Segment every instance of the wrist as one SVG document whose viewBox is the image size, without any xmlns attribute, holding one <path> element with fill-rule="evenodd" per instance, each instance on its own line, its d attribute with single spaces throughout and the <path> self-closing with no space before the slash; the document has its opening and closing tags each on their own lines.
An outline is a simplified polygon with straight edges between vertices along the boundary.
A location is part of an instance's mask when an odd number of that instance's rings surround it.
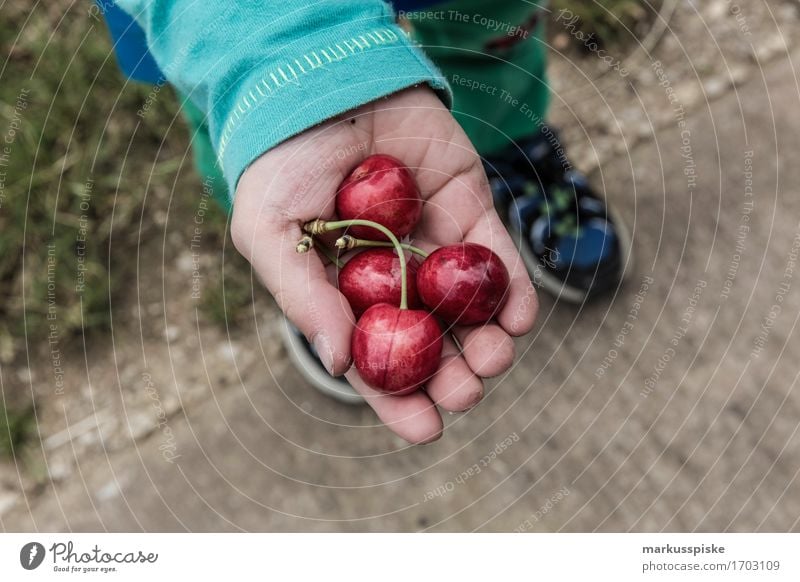
<svg viewBox="0 0 800 582">
<path fill-rule="evenodd" d="M 445 100 L 449 100 L 449 90 L 441 74 L 411 43 L 395 25 L 360 31 L 327 32 L 305 40 L 304 46 L 286 53 L 279 64 L 255 71 L 241 81 L 224 115 L 216 115 L 220 121 L 215 143 L 219 160 L 229 184 L 229 191 L 233 192 L 242 173 L 259 156 L 287 139 L 338 115 L 380 98 L 415 85 L 426 84 L 440 93 Z M 338 54 L 334 59 L 334 48 Z"/>
</svg>

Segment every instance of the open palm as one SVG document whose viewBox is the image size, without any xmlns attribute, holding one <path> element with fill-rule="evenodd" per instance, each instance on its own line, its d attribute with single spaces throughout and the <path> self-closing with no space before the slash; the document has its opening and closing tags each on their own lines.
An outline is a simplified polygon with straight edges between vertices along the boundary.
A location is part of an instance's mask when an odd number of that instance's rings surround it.
<svg viewBox="0 0 800 582">
<path fill-rule="evenodd" d="M 443 423 L 436 406 L 449 411 L 462 411 L 473 407 L 483 396 L 482 378 L 497 375 L 508 369 L 513 362 L 514 346 L 510 336 L 522 335 L 531 330 L 538 309 L 535 293 L 515 246 L 495 212 L 480 158 L 457 122 L 429 88 L 409 89 L 351 111 L 303 133 L 270 150 L 250 166 L 240 180 L 235 197 L 232 230 L 235 246 L 249 261 L 284 313 L 313 343 L 327 369 L 336 376 L 346 372 L 348 381 L 364 396 L 383 422 L 401 437 L 413 443 L 431 442 L 440 436 Z M 453 341 L 446 340 L 440 369 L 423 390 L 403 397 L 386 396 L 367 387 L 350 367 L 350 339 L 355 320 L 348 303 L 336 288 L 334 275 L 316 252 L 300 255 L 295 252 L 296 243 L 302 236 L 301 225 L 308 220 L 334 217 L 335 194 L 339 184 L 357 164 L 373 153 L 393 155 L 413 171 L 425 201 L 422 220 L 412 237 L 415 245 L 427 250 L 466 240 L 489 247 L 505 262 L 511 276 L 509 299 L 494 323 L 476 327 L 458 327 L 451 330 L 463 348 L 459 350 Z"/>
</svg>

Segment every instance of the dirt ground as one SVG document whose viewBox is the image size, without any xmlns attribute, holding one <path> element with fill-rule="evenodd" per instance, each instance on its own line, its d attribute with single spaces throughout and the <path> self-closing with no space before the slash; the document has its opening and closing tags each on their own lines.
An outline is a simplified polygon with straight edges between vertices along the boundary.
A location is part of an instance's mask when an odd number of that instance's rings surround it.
<svg viewBox="0 0 800 582">
<path fill-rule="evenodd" d="M 31 354 L 31 361 L 3 375 L 38 391 L 42 446 L 26 459 L 0 465 L 0 530 L 465 531 L 795 531 L 800 529 L 800 474 L 797 322 L 800 293 L 796 261 L 800 250 L 800 168 L 794 159 L 799 149 L 798 4 L 788 1 L 742 3 L 714 0 L 698 5 L 681 1 L 651 55 L 640 47 L 616 56 L 630 74 L 606 70 L 596 55 L 560 51 L 557 31 L 550 72 L 555 94 L 552 115 L 577 162 L 623 216 L 632 233 L 632 262 L 626 284 L 611 299 L 574 308 L 545 294 L 536 331 L 517 341 L 518 360 L 511 372 L 490 382 L 484 403 L 464 415 L 448 415 L 443 439 L 425 447 L 409 447 L 379 425 L 369 409 L 337 405 L 308 387 L 288 361 L 280 339 L 281 317 L 268 295 L 254 284 L 255 301 L 245 316 L 226 327 L 209 321 L 200 311 L 192 291 L 226 268 L 225 255 L 205 237 L 192 241 L 194 220 L 208 212 L 200 195 L 177 201 L 155 196 L 151 208 L 160 232 L 139 246 L 139 276 L 113 300 L 112 335 L 64 348 L 65 390 L 53 392 L 48 354 Z"/>
</svg>

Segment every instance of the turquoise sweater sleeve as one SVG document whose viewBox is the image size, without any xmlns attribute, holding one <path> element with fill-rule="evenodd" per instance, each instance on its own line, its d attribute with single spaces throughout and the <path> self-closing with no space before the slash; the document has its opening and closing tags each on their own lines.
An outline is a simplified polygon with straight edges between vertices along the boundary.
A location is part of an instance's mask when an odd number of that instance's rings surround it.
<svg viewBox="0 0 800 582">
<path fill-rule="evenodd" d="M 445 79 L 396 24 L 390 6 L 379 0 L 346 1 L 334 0 L 117 0 L 117 4 L 137 20 L 145 31 L 150 51 L 167 79 L 207 115 L 211 138 L 232 196 L 241 174 L 257 157 L 288 138 L 338 114 L 410 86 L 427 83 L 439 92 L 447 103 L 450 97 Z"/>
</svg>

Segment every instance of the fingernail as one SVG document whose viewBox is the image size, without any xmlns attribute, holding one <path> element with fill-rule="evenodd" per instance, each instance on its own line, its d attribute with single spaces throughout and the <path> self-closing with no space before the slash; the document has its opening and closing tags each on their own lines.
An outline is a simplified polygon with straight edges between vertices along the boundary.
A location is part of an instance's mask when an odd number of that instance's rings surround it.
<svg viewBox="0 0 800 582">
<path fill-rule="evenodd" d="M 321 332 L 314 338 L 313 345 L 323 365 L 329 374 L 333 375 L 333 352 L 329 338 L 325 332 Z"/>
</svg>

